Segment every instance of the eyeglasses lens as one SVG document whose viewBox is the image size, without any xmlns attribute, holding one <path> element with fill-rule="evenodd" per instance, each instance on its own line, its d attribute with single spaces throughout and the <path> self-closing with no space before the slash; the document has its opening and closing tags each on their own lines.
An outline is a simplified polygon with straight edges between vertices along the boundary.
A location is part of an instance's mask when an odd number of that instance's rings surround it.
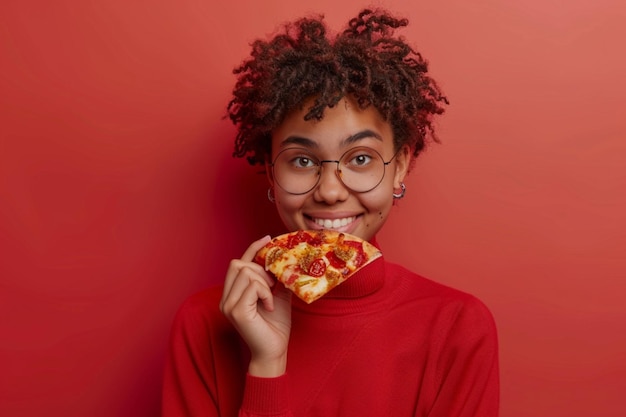
<svg viewBox="0 0 626 417">
<path fill-rule="evenodd" d="M 279 186 L 289 193 L 294 194 L 304 194 L 313 189 L 319 181 L 321 173 L 321 167 L 325 164 L 335 164 L 338 176 L 346 187 L 356 192 L 364 192 L 372 190 L 382 181 L 385 173 L 385 163 L 381 155 L 376 151 L 367 147 L 356 147 L 343 154 L 339 161 L 321 160 L 304 148 L 289 148 L 280 152 L 273 163 L 273 175 Z"/>
</svg>

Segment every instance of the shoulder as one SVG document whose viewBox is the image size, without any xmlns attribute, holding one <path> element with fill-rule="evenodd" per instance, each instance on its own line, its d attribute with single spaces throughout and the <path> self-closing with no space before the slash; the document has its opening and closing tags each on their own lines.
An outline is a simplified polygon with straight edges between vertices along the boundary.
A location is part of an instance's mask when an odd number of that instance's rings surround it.
<svg viewBox="0 0 626 417">
<path fill-rule="evenodd" d="M 422 309 L 429 309 L 440 323 L 445 323 L 451 327 L 465 326 L 476 330 L 480 328 L 483 332 L 495 334 L 495 322 L 491 312 L 484 302 L 472 294 L 443 284 L 424 277 L 394 263 L 386 263 L 387 273 L 396 290 L 398 297 L 413 300 L 419 303 Z"/>
<path fill-rule="evenodd" d="M 190 336 L 199 332 L 214 332 L 230 328 L 230 324 L 220 311 L 219 304 L 222 292 L 222 286 L 214 286 L 198 292 L 186 298 L 177 310 L 173 323 L 173 333 L 184 333 Z"/>
<path fill-rule="evenodd" d="M 198 313 L 215 309 L 219 309 L 219 302 L 222 292 L 222 285 L 214 286 L 204 289 L 189 296 L 185 299 L 179 308 L 178 314 L 184 314 L 188 312 L 194 312 Z"/>
</svg>

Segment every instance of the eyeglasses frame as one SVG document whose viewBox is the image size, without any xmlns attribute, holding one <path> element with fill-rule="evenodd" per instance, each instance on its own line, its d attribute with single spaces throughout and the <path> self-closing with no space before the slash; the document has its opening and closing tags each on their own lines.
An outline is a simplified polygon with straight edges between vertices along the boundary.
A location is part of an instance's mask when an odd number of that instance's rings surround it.
<svg viewBox="0 0 626 417">
<path fill-rule="evenodd" d="M 336 163 L 335 174 L 342 184 L 345 187 L 353 192 L 361 194 L 369 192 L 378 187 L 385 177 L 386 173 L 386 168 L 396 157 L 402 148 L 399 148 L 390 159 L 386 163 L 381 153 L 372 148 L 365 146 L 358 146 L 347 150 L 342 154 L 339 160 L 319 160 L 318 163 L 319 166 L 318 177 L 315 183 L 311 188 L 304 192 L 294 193 L 287 190 L 276 180 L 275 181 L 279 187 L 289 194 L 294 195 L 303 195 L 309 193 L 318 186 L 321 179 L 321 171 L 324 163 Z M 339 165 L 344 156 L 358 148 L 362 148 L 370 150 L 379 155 L 381 160 L 383 161 L 383 174 L 377 184 L 365 191 L 357 191 L 346 185 L 341 177 L 341 172 L 339 168 Z M 274 170 L 275 162 L 280 156 L 284 152 L 295 149 L 301 149 L 309 153 L 311 152 L 307 149 L 302 147 L 290 147 L 284 149 L 279 152 L 274 160 L 268 164 L 272 171 L 272 177 L 275 178 Z"/>
</svg>

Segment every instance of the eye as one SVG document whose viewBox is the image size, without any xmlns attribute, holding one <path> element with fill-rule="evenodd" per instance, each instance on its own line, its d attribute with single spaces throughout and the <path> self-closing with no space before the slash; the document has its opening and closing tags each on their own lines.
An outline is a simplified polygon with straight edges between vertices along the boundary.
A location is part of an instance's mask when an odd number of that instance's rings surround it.
<svg viewBox="0 0 626 417">
<path fill-rule="evenodd" d="M 297 168 L 308 168 L 312 167 L 316 165 L 315 161 L 311 158 L 306 156 L 297 156 L 292 159 L 292 165 L 293 165 Z"/>
<path fill-rule="evenodd" d="M 361 169 L 366 168 L 370 166 L 374 160 L 373 154 L 367 150 L 359 149 L 358 151 L 352 152 L 345 156 L 344 160 L 345 162 L 345 167 L 349 169 Z"/>
<path fill-rule="evenodd" d="M 364 154 L 359 154 L 355 156 L 349 161 L 350 166 L 351 165 L 358 166 L 363 166 L 367 165 L 371 162 L 372 158 L 370 155 Z"/>
</svg>

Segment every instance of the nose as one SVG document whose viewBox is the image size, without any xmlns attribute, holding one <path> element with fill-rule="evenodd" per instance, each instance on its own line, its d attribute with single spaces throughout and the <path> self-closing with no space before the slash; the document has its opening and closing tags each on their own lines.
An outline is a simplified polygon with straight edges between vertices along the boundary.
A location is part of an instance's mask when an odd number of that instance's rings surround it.
<svg viewBox="0 0 626 417">
<path fill-rule="evenodd" d="M 320 162 L 320 179 L 314 191 L 314 196 L 315 200 L 331 204 L 344 200 L 349 196 L 349 191 L 343 183 L 341 179 L 341 172 L 339 169 L 339 161 L 335 160 L 325 160 Z"/>
</svg>

